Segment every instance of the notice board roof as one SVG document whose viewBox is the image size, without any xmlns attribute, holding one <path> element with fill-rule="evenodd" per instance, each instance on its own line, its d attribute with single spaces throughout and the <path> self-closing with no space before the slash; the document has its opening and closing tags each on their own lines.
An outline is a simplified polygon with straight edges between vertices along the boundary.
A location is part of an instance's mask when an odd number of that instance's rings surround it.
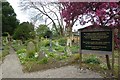
<svg viewBox="0 0 120 80">
<path fill-rule="evenodd" d="M 102 31 L 107 31 L 105 30 L 109 31 L 107 30 L 113 30 L 113 28 L 110 28 L 107 26 L 104 27 L 99 25 L 90 25 L 90 26 L 83 28 L 77 30 L 80 31 L 94 31 L 92 30 L 96 31 L 94 30 L 99 31 L 97 30 Z"/>
</svg>

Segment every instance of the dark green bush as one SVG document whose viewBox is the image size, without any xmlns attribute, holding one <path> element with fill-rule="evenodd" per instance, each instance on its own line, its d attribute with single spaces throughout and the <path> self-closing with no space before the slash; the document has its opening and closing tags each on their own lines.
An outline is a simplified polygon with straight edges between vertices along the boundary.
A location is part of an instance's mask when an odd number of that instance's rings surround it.
<svg viewBox="0 0 120 80">
<path fill-rule="evenodd" d="M 26 22 L 24 22 L 20 24 L 16 29 L 13 36 L 14 39 L 21 39 L 24 43 L 24 41 L 29 39 L 30 38 L 34 39 L 32 38 L 35 36 L 34 27 L 32 24 L 33 23 Z"/>
<path fill-rule="evenodd" d="M 61 38 L 59 39 L 58 40 L 59 44 L 62 46 L 66 46 L 67 40 L 66 38 Z"/>
</svg>

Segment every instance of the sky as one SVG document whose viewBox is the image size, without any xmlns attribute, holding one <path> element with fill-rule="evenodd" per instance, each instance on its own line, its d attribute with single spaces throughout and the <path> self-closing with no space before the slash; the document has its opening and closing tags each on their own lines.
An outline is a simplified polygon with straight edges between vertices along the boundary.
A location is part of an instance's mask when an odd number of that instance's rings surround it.
<svg viewBox="0 0 120 80">
<path fill-rule="evenodd" d="M 14 10 L 17 15 L 17 19 L 19 19 L 21 23 L 25 21 L 30 21 L 29 18 L 29 17 L 25 12 L 20 9 L 19 4 L 19 0 L 7 0 L 13 8 Z"/>
<path fill-rule="evenodd" d="M 7 0 L 13 8 L 15 12 L 17 15 L 17 19 L 20 20 L 20 23 L 24 22 L 28 22 L 26 21 L 30 22 L 30 15 L 29 17 L 30 12 L 27 13 L 27 12 L 21 10 L 21 8 L 19 6 L 20 2 L 19 4 L 20 0 L 13 0 L 15 1 L 11 0 Z M 73 27 L 73 31 L 77 31 L 78 29 L 86 27 L 87 25 L 91 25 L 89 23 L 86 25 L 82 26 L 78 23 L 80 22 L 76 22 L 74 26 Z M 43 21 L 41 22 L 37 22 L 40 23 L 45 23 Z M 36 23 L 36 26 L 40 25 Z M 50 25 L 49 27 L 51 28 Z M 49 21 L 48 20 L 48 22 L 49 22 Z"/>
</svg>

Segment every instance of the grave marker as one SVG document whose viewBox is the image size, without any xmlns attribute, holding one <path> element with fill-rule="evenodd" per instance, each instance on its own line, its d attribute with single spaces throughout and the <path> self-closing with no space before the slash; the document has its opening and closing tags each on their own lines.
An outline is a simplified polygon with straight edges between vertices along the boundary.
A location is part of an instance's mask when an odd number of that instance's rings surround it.
<svg viewBox="0 0 120 80">
<path fill-rule="evenodd" d="M 45 55 L 44 51 L 40 51 L 39 50 L 38 55 L 39 60 L 43 59 L 45 56 Z"/>
<path fill-rule="evenodd" d="M 28 41 L 27 48 L 27 56 L 30 56 L 34 54 L 33 52 L 35 52 L 35 45 L 31 40 L 29 43 Z"/>
</svg>

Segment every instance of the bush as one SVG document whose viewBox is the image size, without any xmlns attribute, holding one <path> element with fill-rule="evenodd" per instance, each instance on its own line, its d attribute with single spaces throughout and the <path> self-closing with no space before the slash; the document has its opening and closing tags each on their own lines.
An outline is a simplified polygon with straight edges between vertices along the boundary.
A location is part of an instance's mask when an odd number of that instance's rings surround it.
<svg viewBox="0 0 120 80">
<path fill-rule="evenodd" d="M 21 49 L 17 51 L 17 54 L 26 53 L 26 49 Z"/>
<path fill-rule="evenodd" d="M 100 64 L 100 60 L 96 57 L 98 56 L 92 55 L 90 57 L 85 59 L 84 62 L 90 64 Z"/>
<path fill-rule="evenodd" d="M 38 64 L 47 64 L 48 63 L 48 59 L 50 59 L 46 57 L 44 58 L 38 62 L 40 63 Z"/>
<path fill-rule="evenodd" d="M 60 52 L 64 52 L 65 51 L 65 47 L 63 46 L 57 45 L 59 46 L 54 47 L 56 51 Z"/>
<path fill-rule="evenodd" d="M 70 47 L 70 48 L 73 54 L 74 53 L 78 53 L 79 51 L 79 46 L 74 46 Z"/>
<path fill-rule="evenodd" d="M 47 57 L 51 57 L 54 58 L 58 55 L 54 54 L 56 53 L 50 52 L 45 53 L 49 56 Z"/>
<path fill-rule="evenodd" d="M 16 29 L 13 36 L 14 39 L 21 39 L 24 43 L 24 40 L 28 40 L 29 38 L 33 38 L 35 36 L 34 27 L 31 23 L 27 22 L 24 22 L 20 24 Z"/>
<path fill-rule="evenodd" d="M 48 47 L 50 45 L 50 41 L 47 39 L 43 39 L 45 40 L 41 41 L 41 46 Z"/>
<path fill-rule="evenodd" d="M 36 55 L 29 55 L 29 58 L 26 50 L 27 49 L 21 49 L 17 51 L 17 53 L 21 63 L 22 64 L 26 63 L 28 61 L 36 61 L 37 59 L 38 58 L 34 56 Z"/>
<path fill-rule="evenodd" d="M 67 40 L 66 38 L 60 38 L 58 41 L 61 46 L 66 46 Z"/>
<path fill-rule="evenodd" d="M 68 58 L 68 56 L 62 55 L 61 56 L 57 56 L 57 60 L 63 60 Z"/>
<path fill-rule="evenodd" d="M 8 45 L 6 45 L 5 47 L 4 45 L 4 49 L 0 54 L 0 60 L 2 57 L 2 61 L 3 60 L 5 56 L 9 54 L 9 49 L 10 49 Z"/>
</svg>

